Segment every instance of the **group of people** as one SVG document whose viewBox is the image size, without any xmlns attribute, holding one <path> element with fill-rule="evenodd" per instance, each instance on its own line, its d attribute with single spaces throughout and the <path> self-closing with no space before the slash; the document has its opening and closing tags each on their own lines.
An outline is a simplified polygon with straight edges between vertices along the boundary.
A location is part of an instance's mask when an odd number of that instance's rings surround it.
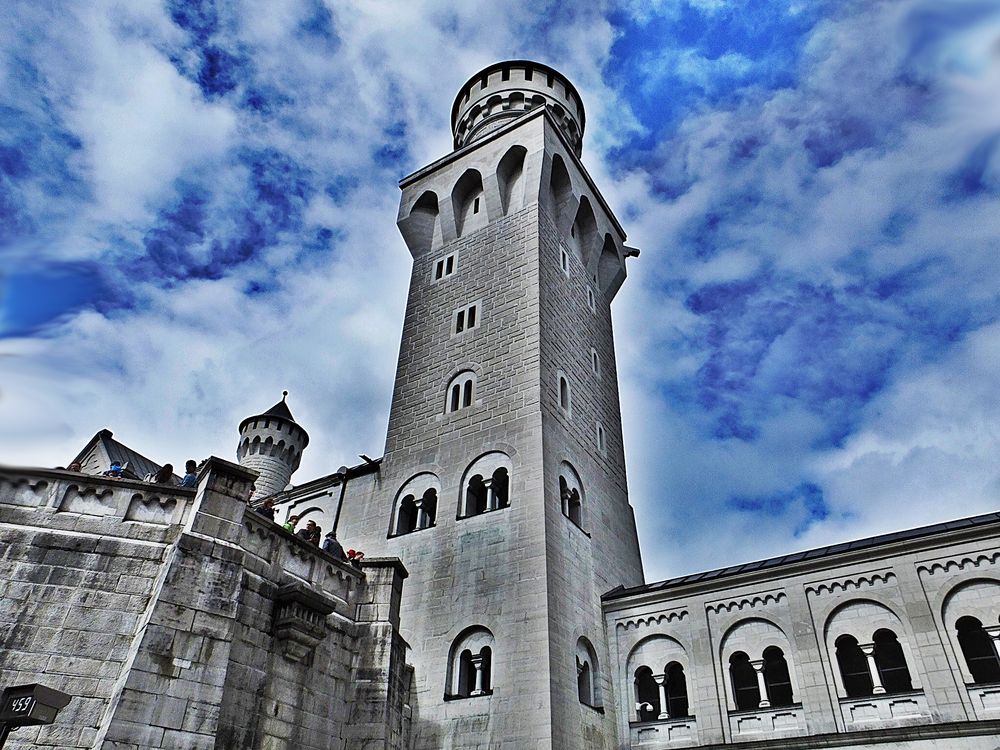
<svg viewBox="0 0 1000 750">
<path fill-rule="evenodd" d="M 330 531 L 323 536 L 321 527 L 313 520 L 308 520 L 304 528 L 296 530 L 299 519 L 297 515 L 293 515 L 281 526 L 284 530 L 307 542 L 317 546 L 337 559 L 348 562 L 357 569 L 361 570 L 361 560 L 365 557 L 362 551 L 351 549 L 345 550 L 337 538 L 335 531 Z M 257 513 L 275 522 L 275 514 L 274 499 L 268 498 L 259 505 L 253 508 Z"/>
<path fill-rule="evenodd" d="M 197 471 L 198 465 L 196 461 L 192 459 L 185 462 L 185 474 L 179 482 L 175 482 L 173 472 L 173 466 L 168 463 L 155 472 L 150 472 L 143 477 L 143 481 L 156 484 L 173 485 L 189 488 L 194 488 L 197 484 Z M 112 460 L 108 469 L 99 475 L 103 477 L 115 479 L 128 479 L 125 474 L 128 464 L 117 460 Z M 67 467 L 67 471 L 82 473 L 83 469 L 81 462 L 75 461 Z"/>
<path fill-rule="evenodd" d="M 323 537 L 321 529 L 314 520 L 308 520 L 304 528 L 296 530 L 299 517 L 293 515 L 282 525 L 283 529 L 308 542 L 317 546 L 337 559 L 349 562 L 353 566 L 360 570 L 364 555 L 362 551 L 351 549 L 345 550 L 332 530 Z M 198 463 L 192 459 L 185 462 L 185 473 L 182 479 L 175 483 L 172 465 L 168 463 L 157 471 L 149 473 L 142 480 L 153 484 L 176 485 L 189 488 L 196 488 Z M 267 498 L 259 506 L 251 506 L 254 511 L 271 521 L 275 521 L 274 499 Z M 116 479 L 125 479 L 124 472 L 128 466 L 119 461 L 112 461 L 108 470 L 102 472 L 101 476 Z M 78 462 L 73 462 L 67 467 L 69 471 L 82 472 L 82 465 Z"/>
</svg>

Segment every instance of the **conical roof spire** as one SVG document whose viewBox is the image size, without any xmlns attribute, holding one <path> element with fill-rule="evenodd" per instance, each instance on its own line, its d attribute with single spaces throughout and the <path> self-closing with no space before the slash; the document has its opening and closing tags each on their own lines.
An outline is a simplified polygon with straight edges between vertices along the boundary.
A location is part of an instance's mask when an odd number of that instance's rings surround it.
<svg viewBox="0 0 1000 750">
<path fill-rule="evenodd" d="M 288 391 L 284 390 L 282 393 L 282 399 L 277 403 L 264 412 L 264 415 L 281 417 L 294 422 L 294 418 L 286 402 Z"/>
</svg>

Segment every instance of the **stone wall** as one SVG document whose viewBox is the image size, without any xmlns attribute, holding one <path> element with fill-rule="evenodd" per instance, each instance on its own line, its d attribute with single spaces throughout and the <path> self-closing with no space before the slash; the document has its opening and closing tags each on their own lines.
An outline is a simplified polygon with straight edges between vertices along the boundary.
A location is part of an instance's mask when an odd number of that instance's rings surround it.
<svg viewBox="0 0 1000 750">
<path fill-rule="evenodd" d="M 348 741 L 386 750 L 401 748 L 406 738 L 409 679 L 404 643 L 398 633 L 398 597 L 405 571 L 397 561 L 373 561 L 370 579 L 246 509 L 245 499 L 255 474 L 225 461 L 210 459 L 202 470 L 196 492 L 173 487 L 166 493 L 148 484 L 46 470 L 0 471 L 0 539 L 4 543 L 0 581 L 0 687 L 36 681 L 75 696 L 51 727 L 19 729 L 11 735 L 8 747 L 113 748 L 343 748 Z M 373 713 L 390 717 L 385 722 L 353 721 Z"/>
<path fill-rule="evenodd" d="M 1000 684 L 974 684 L 956 635 L 955 623 L 961 616 L 974 616 L 995 633 L 1000 630 L 1000 518 L 949 524 L 929 534 L 857 548 L 848 544 L 827 555 L 801 553 L 796 561 L 775 567 L 755 566 L 723 576 L 695 580 L 606 599 L 605 608 L 614 666 L 613 679 L 619 697 L 619 740 L 623 746 L 653 750 L 678 747 L 744 747 L 746 742 L 762 749 L 800 747 L 806 735 L 810 747 L 980 748 L 994 750 L 1000 727 Z M 848 698 L 836 656 L 836 639 L 847 634 L 866 645 L 884 628 L 898 636 L 912 688 Z M 772 644 L 783 649 L 793 690 L 792 704 L 739 709 L 735 702 L 728 658 L 738 650 L 757 661 Z M 688 716 L 640 719 L 636 712 L 635 671 L 643 665 L 660 675 L 672 661 L 684 666 L 689 704 Z"/>
</svg>

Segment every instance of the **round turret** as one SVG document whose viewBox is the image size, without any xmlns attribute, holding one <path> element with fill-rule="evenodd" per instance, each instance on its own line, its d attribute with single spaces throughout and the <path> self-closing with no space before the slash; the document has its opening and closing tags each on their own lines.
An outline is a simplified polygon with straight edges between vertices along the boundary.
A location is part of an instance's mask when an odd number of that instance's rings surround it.
<svg viewBox="0 0 1000 750">
<path fill-rule="evenodd" d="M 480 71 L 461 88 L 453 106 L 451 119 L 455 149 L 459 148 L 501 127 L 520 115 L 541 106 L 546 106 L 573 148 L 577 156 L 581 155 L 585 120 L 585 114 L 582 101 L 574 86 L 556 70 L 543 64 L 522 60 L 496 63 Z"/>
<path fill-rule="evenodd" d="M 259 473 L 251 500 L 262 498 L 284 490 L 288 485 L 292 474 L 299 466 L 301 455 L 309 440 L 307 432 L 296 423 L 285 401 L 288 392 L 284 390 L 282 400 L 263 413 L 245 418 L 239 426 L 240 438 L 237 454 L 238 464 Z"/>
</svg>

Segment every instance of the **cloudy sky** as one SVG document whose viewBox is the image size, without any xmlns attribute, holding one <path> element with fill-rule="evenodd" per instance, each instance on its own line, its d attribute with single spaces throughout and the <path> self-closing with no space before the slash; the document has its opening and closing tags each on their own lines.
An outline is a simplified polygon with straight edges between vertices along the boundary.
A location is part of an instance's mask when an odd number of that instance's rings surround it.
<svg viewBox="0 0 1000 750">
<path fill-rule="evenodd" d="M 273 403 L 287 387 L 293 411 L 312 436 L 298 482 L 382 451 L 410 258 L 394 227 L 399 178 L 451 150 L 448 117 L 454 91 L 479 68 L 504 58 L 533 58 L 555 66 L 577 84 L 589 113 L 584 160 L 642 254 L 614 306 L 631 490 L 649 580 L 998 508 L 1000 466 L 1000 5 L 994 0 L 645 0 L 621 3 L 238 0 L 38 2 L 13 0 L 0 8 L 0 462 L 42 465 L 64 464 L 100 427 L 159 461 L 233 453 L 238 420 Z"/>
</svg>

